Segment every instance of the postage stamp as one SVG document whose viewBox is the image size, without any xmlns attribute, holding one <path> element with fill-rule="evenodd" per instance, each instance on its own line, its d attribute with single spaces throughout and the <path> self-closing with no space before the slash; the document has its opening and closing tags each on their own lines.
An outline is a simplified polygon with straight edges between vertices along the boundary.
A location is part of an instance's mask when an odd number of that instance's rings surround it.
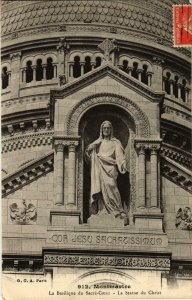
<svg viewBox="0 0 192 300">
<path fill-rule="evenodd" d="M 192 5 L 173 5 L 173 30 L 174 46 L 177 47 L 188 46 L 192 46 Z"/>
</svg>

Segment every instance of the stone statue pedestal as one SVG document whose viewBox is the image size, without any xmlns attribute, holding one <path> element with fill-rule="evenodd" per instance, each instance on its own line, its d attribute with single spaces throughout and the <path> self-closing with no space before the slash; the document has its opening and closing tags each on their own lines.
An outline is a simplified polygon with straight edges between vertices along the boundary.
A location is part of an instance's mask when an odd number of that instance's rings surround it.
<svg viewBox="0 0 192 300">
<path fill-rule="evenodd" d="M 91 215 L 90 219 L 89 217 L 87 221 L 87 222 L 90 227 L 99 228 L 107 228 L 105 227 L 112 228 L 121 228 L 125 226 L 127 220 L 125 219 L 116 218 L 112 215 L 108 214 L 104 214 L 100 215 Z"/>
</svg>

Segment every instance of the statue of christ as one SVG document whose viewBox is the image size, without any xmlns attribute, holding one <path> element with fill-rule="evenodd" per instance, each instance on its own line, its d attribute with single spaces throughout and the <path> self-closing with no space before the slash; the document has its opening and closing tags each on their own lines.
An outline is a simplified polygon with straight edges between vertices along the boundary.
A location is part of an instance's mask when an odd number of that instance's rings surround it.
<svg viewBox="0 0 192 300">
<path fill-rule="evenodd" d="M 104 121 L 100 127 L 100 135 L 98 139 L 93 142 L 87 147 L 86 151 L 86 155 L 90 158 L 91 162 L 91 213 L 99 215 L 102 214 L 111 214 L 122 219 L 126 217 L 126 215 L 123 209 L 120 193 L 118 189 L 117 182 L 118 172 L 123 174 L 127 172 L 126 167 L 126 162 L 123 148 L 120 141 L 113 136 L 113 129 L 112 124 L 108 121 Z"/>
</svg>

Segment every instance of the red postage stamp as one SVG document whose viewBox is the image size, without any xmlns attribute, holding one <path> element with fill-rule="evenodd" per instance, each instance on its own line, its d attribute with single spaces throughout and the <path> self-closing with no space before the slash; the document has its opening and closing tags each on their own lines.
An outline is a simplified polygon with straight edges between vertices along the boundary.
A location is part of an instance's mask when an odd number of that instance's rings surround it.
<svg viewBox="0 0 192 300">
<path fill-rule="evenodd" d="M 175 47 L 186 46 L 191 46 L 192 44 L 192 6 L 190 5 L 174 5 L 173 8 L 173 27 L 174 41 L 174 45 Z"/>
</svg>

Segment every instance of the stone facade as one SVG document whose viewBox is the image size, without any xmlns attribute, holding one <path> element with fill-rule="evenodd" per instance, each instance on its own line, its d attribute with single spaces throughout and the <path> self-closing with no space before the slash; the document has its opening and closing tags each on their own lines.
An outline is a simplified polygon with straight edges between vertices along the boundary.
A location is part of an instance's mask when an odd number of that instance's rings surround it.
<svg viewBox="0 0 192 300">
<path fill-rule="evenodd" d="M 52 285 L 54 291 L 62 291 L 65 280 L 65 297 L 74 292 L 74 285 L 81 296 L 96 296 L 94 283 L 106 297 L 111 296 L 101 285 L 125 285 L 122 296 L 170 297 L 187 292 L 189 297 L 192 274 L 192 234 L 192 197 L 190 124 L 191 120 L 190 53 L 187 48 L 172 48 L 172 1 L 152 1 L 149 7 L 146 1 L 140 1 L 138 6 L 132 1 L 50 1 L 2 1 L 2 173 L 3 271 L 6 277 L 24 281 L 23 272 L 28 280 L 43 281 L 45 298 Z M 125 150 L 127 177 L 121 178 L 119 184 L 126 220 L 118 220 L 111 217 L 90 216 L 90 167 L 85 158 L 85 148 L 98 137 L 100 124 L 107 119 L 113 124 L 115 136 L 120 140 Z M 88 294 L 77 286 L 89 286 L 93 294 Z M 179 1 L 181 5 L 189 1 Z"/>
</svg>

